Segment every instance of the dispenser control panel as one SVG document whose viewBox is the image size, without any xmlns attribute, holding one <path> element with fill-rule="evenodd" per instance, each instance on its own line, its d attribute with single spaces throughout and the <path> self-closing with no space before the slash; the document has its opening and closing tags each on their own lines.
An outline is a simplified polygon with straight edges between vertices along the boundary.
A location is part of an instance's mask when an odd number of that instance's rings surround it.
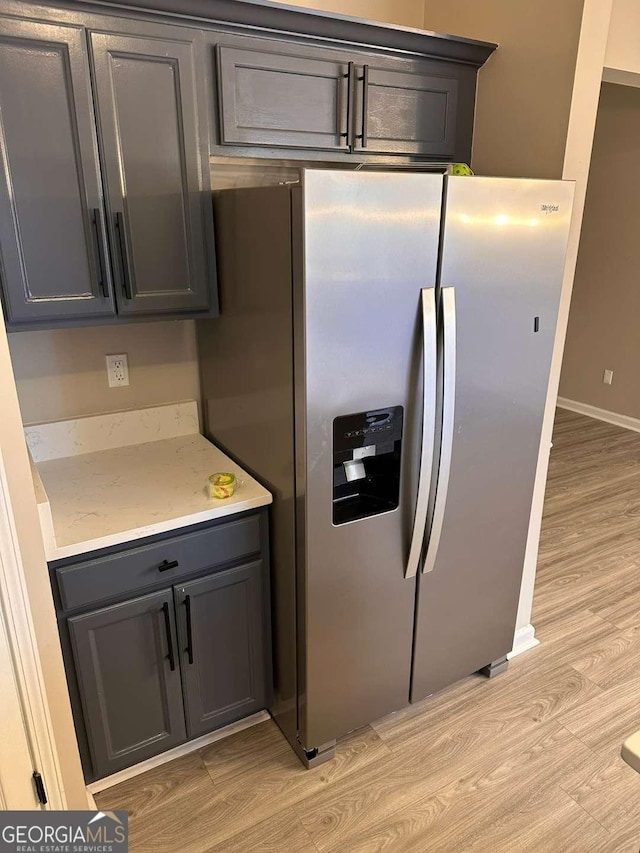
<svg viewBox="0 0 640 853">
<path fill-rule="evenodd" d="M 394 406 L 389 408 L 373 410 L 346 415 L 333 419 L 333 524 L 338 525 L 397 509 L 399 499 L 403 418 L 403 406 Z"/>
</svg>

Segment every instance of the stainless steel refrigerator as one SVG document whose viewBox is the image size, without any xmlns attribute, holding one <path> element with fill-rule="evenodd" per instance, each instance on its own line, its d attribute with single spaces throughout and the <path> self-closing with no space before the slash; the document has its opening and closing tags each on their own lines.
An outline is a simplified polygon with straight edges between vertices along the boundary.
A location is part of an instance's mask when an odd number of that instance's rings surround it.
<svg viewBox="0 0 640 853">
<path fill-rule="evenodd" d="M 574 187 L 570 182 L 445 176 L 432 173 L 305 170 L 299 185 L 221 191 L 215 198 L 221 318 L 197 323 L 206 433 L 260 479 L 275 495 L 271 523 L 275 683 L 273 715 L 302 760 L 310 766 L 331 757 L 336 738 L 478 670 L 500 671 L 512 646 Z"/>
</svg>

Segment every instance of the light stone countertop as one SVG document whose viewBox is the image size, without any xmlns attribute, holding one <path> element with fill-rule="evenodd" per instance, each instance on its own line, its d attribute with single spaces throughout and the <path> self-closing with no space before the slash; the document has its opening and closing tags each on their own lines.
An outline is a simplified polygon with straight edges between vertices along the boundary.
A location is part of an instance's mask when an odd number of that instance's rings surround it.
<svg viewBox="0 0 640 853">
<path fill-rule="evenodd" d="M 33 476 L 47 559 L 51 561 L 158 534 L 270 504 L 272 500 L 270 493 L 198 432 L 90 452 L 87 444 L 78 455 L 47 458 L 33 463 Z M 230 499 L 218 500 L 208 497 L 207 476 L 220 470 L 236 474 L 236 492 Z"/>
</svg>

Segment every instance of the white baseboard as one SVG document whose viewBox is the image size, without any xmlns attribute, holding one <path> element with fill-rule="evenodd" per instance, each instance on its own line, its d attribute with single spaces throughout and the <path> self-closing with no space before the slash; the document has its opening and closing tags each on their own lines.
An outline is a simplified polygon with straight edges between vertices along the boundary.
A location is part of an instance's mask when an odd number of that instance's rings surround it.
<svg viewBox="0 0 640 853">
<path fill-rule="evenodd" d="M 632 431 L 640 432 L 640 419 L 606 410 L 587 404 L 562 397 L 558 397 L 557 402 L 558 407 L 591 417 Z"/>
<path fill-rule="evenodd" d="M 514 637 L 513 650 L 506 656 L 509 660 L 539 645 L 540 641 L 535 636 L 535 628 L 531 623 L 521 628 L 517 629 Z"/>
<path fill-rule="evenodd" d="M 167 763 L 172 760 L 188 754 L 271 718 L 267 711 L 262 711 L 196 739 L 187 742 L 166 752 L 87 785 L 88 795 L 93 795 L 139 775 L 149 770 Z"/>
</svg>

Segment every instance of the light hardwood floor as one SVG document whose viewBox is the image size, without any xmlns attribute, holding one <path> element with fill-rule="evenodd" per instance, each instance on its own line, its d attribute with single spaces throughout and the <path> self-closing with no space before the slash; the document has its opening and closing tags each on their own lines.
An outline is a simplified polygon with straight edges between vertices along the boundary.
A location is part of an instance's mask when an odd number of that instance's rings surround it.
<svg viewBox="0 0 640 853">
<path fill-rule="evenodd" d="M 474 675 L 424 702 L 354 733 L 339 744 L 336 760 L 310 772 L 305 771 L 270 721 L 97 795 L 100 809 L 129 809 L 132 852 L 234 853 L 406 853 L 526 853 L 637 853 L 640 849 L 640 778 L 618 756 L 623 738 L 640 728 L 640 435 L 561 410 L 557 416 L 547 491 L 533 622 L 542 645 L 512 661 L 508 672 L 490 681 Z"/>
</svg>

